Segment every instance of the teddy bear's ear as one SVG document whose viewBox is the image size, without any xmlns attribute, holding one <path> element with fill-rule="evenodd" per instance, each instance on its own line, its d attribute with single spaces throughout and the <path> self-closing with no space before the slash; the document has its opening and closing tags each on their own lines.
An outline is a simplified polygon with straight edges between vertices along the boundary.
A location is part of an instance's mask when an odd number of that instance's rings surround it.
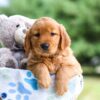
<svg viewBox="0 0 100 100">
<path fill-rule="evenodd" d="M 59 29 L 60 31 L 60 41 L 59 46 L 61 50 L 63 50 L 67 47 L 70 46 L 71 42 L 71 40 L 67 32 L 66 31 L 65 27 L 61 24 L 60 25 Z"/>
<path fill-rule="evenodd" d="M 28 55 L 30 53 L 31 47 L 31 38 L 30 34 L 31 30 L 28 30 L 26 33 L 26 35 L 24 43 L 24 47 L 26 55 Z"/>
</svg>

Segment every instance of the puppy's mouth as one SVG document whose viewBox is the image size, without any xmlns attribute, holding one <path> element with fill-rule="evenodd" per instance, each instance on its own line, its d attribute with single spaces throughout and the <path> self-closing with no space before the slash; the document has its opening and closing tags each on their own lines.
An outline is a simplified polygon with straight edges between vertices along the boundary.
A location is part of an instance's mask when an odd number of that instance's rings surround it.
<svg viewBox="0 0 100 100">
<path fill-rule="evenodd" d="M 49 57 L 55 55 L 57 51 L 57 46 L 54 46 L 49 43 L 45 42 L 44 43 L 38 44 L 34 47 L 36 48 L 33 48 L 35 55 L 38 56 Z"/>
<path fill-rule="evenodd" d="M 34 50 L 37 55 L 41 56 L 48 57 L 54 54 L 56 54 L 50 50 L 51 49 L 45 50 L 44 50 L 40 48 L 35 48 Z"/>
<path fill-rule="evenodd" d="M 46 50 L 40 49 L 40 55 L 43 56 L 50 56 L 51 54 L 52 53 L 48 50 Z"/>
<path fill-rule="evenodd" d="M 49 56 L 53 54 L 49 51 L 51 50 L 41 50 L 41 54 L 44 55 Z"/>
</svg>

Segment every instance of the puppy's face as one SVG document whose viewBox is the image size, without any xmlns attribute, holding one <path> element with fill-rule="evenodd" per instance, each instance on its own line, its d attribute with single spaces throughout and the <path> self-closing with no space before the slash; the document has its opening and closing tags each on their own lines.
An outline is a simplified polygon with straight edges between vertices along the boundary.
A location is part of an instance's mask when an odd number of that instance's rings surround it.
<svg viewBox="0 0 100 100">
<path fill-rule="evenodd" d="M 42 55 L 44 56 L 48 56 L 56 53 L 57 49 L 58 49 L 58 45 L 60 40 L 60 34 L 58 26 L 53 23 L 49 21 L 40 21 L 38 22 L 37 22 L 31 30 L 32 37 L 31 38 L 31 44 L 36 54 Z"/>
<path fill-rule="evenodd" d="M 66 35 L 63 34 L 67 34 L 62 32 L 60 24 L 59 24 L 55 21 L 53 19 L 44 17 L 45 18 L 38 19 L 34 24 L 28 33 L 27 33 L 25 41 L 25 47 L 26 51 L 30 52 L 29 51 L 28 49 L 30 49 L 30 50 L 35 52 L 35 54 L 43 56 L 49 56 L 55 54 L 60 47 L 64 48 L 62 46 L 62 45 L 67 45 L 68 43 L 67 44 L 65 43 L 66 41 Z M 67 42 L 69 42 L 68 40 Z"/>
</svg>

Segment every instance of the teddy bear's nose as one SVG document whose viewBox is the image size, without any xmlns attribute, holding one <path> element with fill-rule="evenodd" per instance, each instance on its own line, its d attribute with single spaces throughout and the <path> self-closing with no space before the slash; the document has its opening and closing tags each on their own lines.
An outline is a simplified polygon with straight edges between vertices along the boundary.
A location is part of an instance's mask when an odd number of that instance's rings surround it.
<svg viewBox="0 0 100 100">
<path fill-rule="evenodd" d="M 23 29 L 23 33 L 26 33 L 26 29 Z"/>
<path fill-rule="evenodd" d="M 49 46 L 49 44 L 47 43 L 43 43 L 39 46 L 44 50 L 48 50 Z"/>
</svg>

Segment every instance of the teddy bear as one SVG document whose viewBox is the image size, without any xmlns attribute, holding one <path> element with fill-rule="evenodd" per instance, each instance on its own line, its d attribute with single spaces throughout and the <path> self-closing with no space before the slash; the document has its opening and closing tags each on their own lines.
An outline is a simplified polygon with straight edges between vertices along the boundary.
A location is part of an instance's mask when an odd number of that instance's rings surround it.
<svg viewBox="0 0 100 100">
<path fill-rule="evenodd" d="M 12 48 L 8 48 L 3 46 L 3 44 L 1 44 L 2 48 L 0 48 L 0 67 L 5 67 L 18 68 L 18 65 L 20 69 L 22 64 L 22 59 L 25 59 L 25 55 L 23 46 L 24 42 L 25 34 L 27 30 L 27 27 L 23 24 L 18 24 L 17 26 L 17 30 L 15 31 L 14 38 L 15 40 L 13 44 Z"/>
<path fill-rule="evenodd" d="M 24 68 L 26 65 L 27 59 L 25 55 L 23 46 L 24 42 L 25 35 L 28 30 L 32 25 L 35 21 L 35 18 L 34 20 L 20 15 L 16 15 L 8 17 L 5 15 L 0 15 L 0 43 L 5 47 L 7 48 L 3 48 L 0 50 L 0 54 L 4 53 L 6 51 L 5 55 L 9 56 L 5 59 L 7 60 L 0 59 L 0 62 L 1 64 L 2 62 L 6 64 L 3 64 L 4 65 L 6 66 L 4 67 L 8 67 L 9 64 L 10 63 L 12 62 L 15 64 L 9 65 L 12 66 L 14 65 L 13 69 L 14 68 Z M 3 58 L 3 54 L 2 57 L 0 55 L 0 58 L 2 58 Z M 10 56 L 12 57 L 12 60 L 8 60 L 11 59 Z M 17 61 L 18 64 L 16 64 Z M 8 61 L 9 63 L 7 63 Z M 9 53 L 10 52 L 12 53 Z M 2 63 L 1 65 L 2 66 Z"/>
<path fill-rule="evenodd" d="M 2 43 L 6 46 L 4 47 L 11 48 L 12 48 L 15 41 L 14 36 L 15 32 L 18 28 L 19 25 L 20 27 L 23 23 L 25 27 L 30 28 L 35 21 L 35 19 L 31 19 L 20 15 L 16 15 L 10 16 L 9 17 L 5 15 L 0 15 L 0 41 L 2 41 Z"/>
<path fill-rule="evenodd" d="M 2 48 L 0 48 L 0 67 L 6 67 L 17 68 L 21 68 L 22 66 L 22 61 L 21 60 L 25 58 L 25 55 L 23 47 L 24 40 L 26 31 L 27 31 L 27 28 L 24 24 L 20 23 L 22 24 L 18 24 L 16 27 L 18 28 L 15 30 L 14 37 L 14 41 L 12 47 L 12 48 L 5 47 L 3 43 L 1 43 Z"/>
</svg>

